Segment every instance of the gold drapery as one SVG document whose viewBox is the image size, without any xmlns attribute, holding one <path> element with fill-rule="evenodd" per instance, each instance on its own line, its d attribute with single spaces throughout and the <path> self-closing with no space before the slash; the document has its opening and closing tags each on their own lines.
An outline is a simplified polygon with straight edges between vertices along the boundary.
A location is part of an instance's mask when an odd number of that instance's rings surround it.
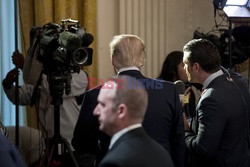
<svg viewBox="0 0 250 167">
<path fill-rule="evenodd" d="M 50 22 L 53 22 L 59 24 L 61 23 L 61 19 L 66 19 L 70 18 L 79 21 L 82 27 L 86 28 L 87 32 L 91 33 L 95 38 L 96 34 L 96 0 L 19 0 L 19 6 L 20 20 L 21 30 L 22 52 L 25 57 L 28 48 L 29 48 L 30 44 L 30 38 L 29 34 L 32 26 L 41 26 Z M 92 65 L 84 68 L 85 71 L 87 71 L 88 75 L 92 77 L 97 77 L 97 71 L 96 66 L 97 62 L 96 57 L 96 41 L 94 38 L 94 42 L 90 46 L 94 51 L 93 56 L 93 60 Z M 28 125 L 33 127 L 37 127 L 37 123 L 31 120 L 36 117 L 35 113 L 32 108 L 28 107 L 27 109 L 28 121 Z"/>
</svg>

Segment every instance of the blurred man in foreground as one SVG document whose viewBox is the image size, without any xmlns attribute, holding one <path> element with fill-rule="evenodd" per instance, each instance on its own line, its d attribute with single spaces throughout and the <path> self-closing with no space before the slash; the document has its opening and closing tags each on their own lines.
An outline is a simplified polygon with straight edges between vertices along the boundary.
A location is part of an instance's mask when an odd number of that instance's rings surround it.
<svg viewBox="0 0 250 167">
<path fill-rule="evenodd" d="M 171 158 L 168 152 L 161 146 L 150 138 L 142 128 L 142 122 L 146 111 L 148 99 L 147 92 L 142 84 L 136 80 L 125 76 L 120 76 L 109 81 L 104 84 L 101 89 L 98 98 L 98 104 L 94 111 L 94 115 L 97 116 L 100 124 L 99 129 L 112 137 L 108 152 L 99 165 L 101 167 L 110 166 L 139 167 L 137 166 L 150 167 L 154 166 L 161 167 L 172 167 L 173 165 Z"/>
</svg>

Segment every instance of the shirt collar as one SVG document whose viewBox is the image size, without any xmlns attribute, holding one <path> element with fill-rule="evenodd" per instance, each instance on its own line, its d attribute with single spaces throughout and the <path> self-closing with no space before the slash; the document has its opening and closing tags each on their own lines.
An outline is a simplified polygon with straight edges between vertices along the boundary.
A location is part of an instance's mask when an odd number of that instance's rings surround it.
<svg viewBox="0 0 250 167">
<path fill-rule="evenodd" d="M 113 135 L 110 142 L 109 149 L 111 149 L 115 142 L 124 134 L 129 131 L 137 128 L 142 127 L 142 124 L 138 123 L 139 124 L 134 124 L 127 127 L 118 132 Z"/>
<path fill-rule="evenodd" d="M 223 71 L 221 70 L 218 71 L 212 74 L 205 80 L 203 84 L 203 88 L 206 88 L 214 79 L 223 74 Z"/>
<path fill-rule="evenodd" d="M 139 71 L 139 68 L 135 66 L 130 66 L 132 67 L 127 67 L 121 68 L 119 69 L 117 74 L 119 74 L 124 71 L 132 70 L 136 70 Z"/>
</svg>

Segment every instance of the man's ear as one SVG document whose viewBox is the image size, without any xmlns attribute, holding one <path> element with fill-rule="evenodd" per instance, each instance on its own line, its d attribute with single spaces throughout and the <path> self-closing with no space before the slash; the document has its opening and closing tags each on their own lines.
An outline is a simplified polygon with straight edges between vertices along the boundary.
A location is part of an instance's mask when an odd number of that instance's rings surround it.
<svg viewBox="0 0 250 167">
<path fill-rule="evenodd" d="M 197 71 L 201 70 L 201 68 L 200 64 L 196 63 L 194 63 L 192 67 L 194 71 L 195 70 L 199 70 Z"/>
<path fill-rule="evenodd" d="M 127 106 L 125 104 L 121 103 L 122 104 L 119 104 L 117 112 L 118 112 L 118 117 L 119 119 L 123 119 L 123 118 L 127 117 L 128 111 Z"/>
<path fill-rule="evenodd" d="M 119 73 L 118 72 L 118 71 L 115 67 L 114 63 L 114 59 L 112 57 L 111 61 L 115 74 Z"/>
</svg>

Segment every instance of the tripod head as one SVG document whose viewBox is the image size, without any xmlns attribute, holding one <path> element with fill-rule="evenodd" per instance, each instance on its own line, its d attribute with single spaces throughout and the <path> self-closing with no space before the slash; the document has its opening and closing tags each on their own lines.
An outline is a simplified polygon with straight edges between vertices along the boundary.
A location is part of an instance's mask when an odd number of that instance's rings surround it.
<svg viewBox="0 0 250 167">
<path fill-rule="evenodd" d="M 63 103 L 63 99 L 62 97 L 65 91 L 66 96 L 67 95 L 70 93 L 71 89 L 71 82 L 72 76 L 70 71 L 60 71 L 60 70 L 49 74 L 47 80 L 48 78 L 50 94 L 52 98 L 52 100 L 51 104 L 56 105 L 60 105 Z"/>
</svg>

